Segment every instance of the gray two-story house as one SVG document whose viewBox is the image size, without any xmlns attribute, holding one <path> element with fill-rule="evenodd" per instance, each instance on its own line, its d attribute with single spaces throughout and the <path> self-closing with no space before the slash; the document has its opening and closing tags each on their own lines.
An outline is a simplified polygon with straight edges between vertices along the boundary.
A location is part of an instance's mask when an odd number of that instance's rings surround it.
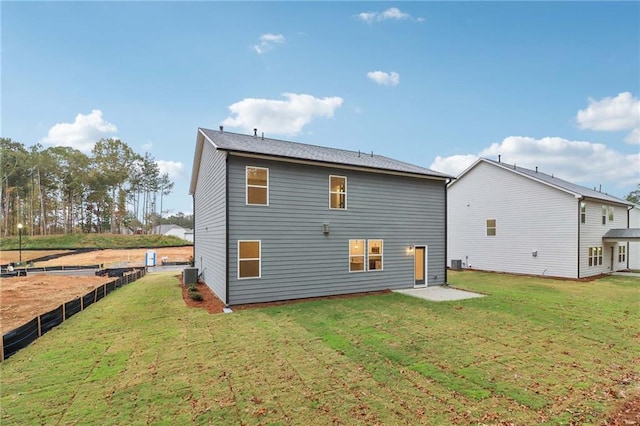
<svg viewBox="0 0 640 426">
<path fill-rule="evenodd" d="M 194 262 L 204 281 L 225 304 L 232 305 L 444 284 L 446 280 L 446 191 L 450 176 L 372 153 L 357 152 L 260 137 L 227 132 L 221 127 L 219 131 L 198 129 L 190 190 L 194 207 Z"/>
</svg>

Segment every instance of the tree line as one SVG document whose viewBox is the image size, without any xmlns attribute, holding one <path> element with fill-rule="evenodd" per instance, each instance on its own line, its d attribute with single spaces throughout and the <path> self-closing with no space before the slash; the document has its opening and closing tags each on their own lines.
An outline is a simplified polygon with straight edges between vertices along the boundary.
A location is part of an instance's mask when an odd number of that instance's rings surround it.
<svg viewBox="0 0 640 426">
<path fill-rule="evenodd" d="M 149 233 L 152 227 L 161 222 L 163 198 L 172 192 L 174 185 L 167 173 L 161 173 L 155 159 L 148 153 L 138 155 L 124 142 L 118 139 L 102 139 L 95 144 L 90 155 L 73 148 L 60 146 L 45 148 L 40 144 L 27 147 L 9 138 L 0 138 L 0 236 L 17 235 L 19 223 L 23 224 L 23 233 L 29 235 L 46 235 L 79 232 L 113 233 L 136 232 Z"/>
</svg>

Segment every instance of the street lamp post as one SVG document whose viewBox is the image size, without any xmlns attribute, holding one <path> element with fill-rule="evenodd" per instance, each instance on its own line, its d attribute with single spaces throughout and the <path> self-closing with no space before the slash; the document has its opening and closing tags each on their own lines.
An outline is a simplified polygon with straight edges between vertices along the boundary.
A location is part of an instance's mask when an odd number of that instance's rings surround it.
<svg viewBox="0 0 640 426">
<path fill-rule="evenodd" d="M 19 236 L 19 262 L 22 263 L 22 233 L 23 225 L 22 223 L 18 223 L 17 228 L 18 226 Z"/>
</svg>

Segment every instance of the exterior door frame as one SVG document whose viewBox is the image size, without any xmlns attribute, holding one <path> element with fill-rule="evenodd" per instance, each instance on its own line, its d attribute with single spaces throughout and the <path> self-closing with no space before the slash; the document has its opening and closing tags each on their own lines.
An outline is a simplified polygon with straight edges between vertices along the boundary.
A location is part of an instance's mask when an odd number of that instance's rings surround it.
<svg viewBox="0 0 640 426">
<path fill-rule="evenodd" d="M 414 287 L 426 287 L 428 284 L 427 276 L 428 268 L 428 245 L 415 245 L 414 248 Z M 419 264 L 418 261 L 420 255 L 422 258 L 422 278 L 420 281 L 418 272 L 417 272 Z"/>
</svg>

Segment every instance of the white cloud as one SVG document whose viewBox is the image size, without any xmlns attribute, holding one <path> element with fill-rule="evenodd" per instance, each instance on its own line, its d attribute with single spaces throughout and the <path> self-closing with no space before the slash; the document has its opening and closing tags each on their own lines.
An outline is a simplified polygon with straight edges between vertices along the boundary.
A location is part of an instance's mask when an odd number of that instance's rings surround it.
<svg viewBox="0 0 640 426">
<path fill-rule="evenodd" d="M 285 37 L 280 34 L 275 34 L 267 33 L 260 36 L 260 43 L 253 46 L 253 49 L 259 54 L 263 54 L 272 50 L 274 44 L 281 44 L 285 42 Z"/>
<path fill-rule="evenodd" d="M 371 80 L 375 82 L 380 85 L 384 85 L 397 86 L 400 81 L 400 75 L 396 72 L 391 72 L 389 73 L 381 71 L 373 71 L 367 73 L 367 77 Z"/>
<path fill-rule="evenodd" d="M 506 138 L 500 143 L 495 143 L 479 152 L 477 156 L 490 158 L 496 160 L 498 155 L 501 155 L 501 161 L 510 164 L 514 164 L 531 169 L 538 167 L 540 171 L 551 174 L 571 182 L 587 186 L 598 183 L 612 187 L 618 187 L 637 183 L 640 179 L 640 154 L 624 154 L 610 148 L 603 144 L 580 141 L 572 141 L 557 137 L 548 137 L 540 139 L 518 136 L 511 136 Z M 432 169 L 456 175 L 461 172 L 472 163 L 476 156 L 472 155 L 457 155 L 450 157 L 437 157 L 431 166 Z"/>
<path fill-rule="evenodd" d="M 170 179 L 174 179 L 181 176 L 184 169 L 184 165 L 180 162 L 172 161 L 161 160 L 157 160 L 156 163 L 158 166 L 161 175 L 167 173 Z"/>
<path fill-rule="evenodd" d="M 89 115 L 78 114 L 73 123 L 60 123 L 56 124 L 49 129 L 48 134 L 42 141 L 47 144 L 58 146 L 72 147 L 84 152 L 90 152 L 96 142 L 102 138 L 117 131 L 117 126 L 104 120 L 102 116 L 102 111 L 96 109 L 91 111 Z"/>
<path fill-rule="evenodd" d="M 403 12 L 397 8 L 393 7 L 388 9 L 381 12 L 363 12 L 355 15 L 356 19 L 363 21 L 363 22 L 371 24 L 375 22 L 379 22 L 387 20 L 411 20 L 415 22 L 424 22 L 424 18 L 420 17 L 414 19 L 410 14 Z"/>
<path fill-rule="evenodd" d="M 144 152 L 150 152 L 152 148 L 153 145 L 151 141 L 148 141 L 148 142 L 142 145 L 142 150 L 143 148 Z"/>
<path fill-rule="evenodd" d="M 257 128 L 262 132 L 274 134 L 295 135 L 299 133 L 305 125 L 309 124 L 315 117 L 322 117 L 329 118 L 333 117 L 334 111 L 342 105 L 343 99 L 339 97 L 331 97 L 319 98 L 306 94 L 283 93 L 284 100 L 246 98 L 229 106 L 232 115 L 224 120 L 222 124 L 231 127 L 239 127 L 252 134 L 252 129 Z"/>
<path fill-rule="evenodd" d="M 578 125 L 581 129 L 586 129 L 598 131 L 609 131 L 632 130 L 632 133 L 624 140 L 630 143 L 640 143 L 640 101 L 629 92 L 623 92 L 614 97 L 606 97 L 600 100 L 589 99 L 589 106 L 585 109 L 578 111 L 576 118 Z"/>
</svg>

